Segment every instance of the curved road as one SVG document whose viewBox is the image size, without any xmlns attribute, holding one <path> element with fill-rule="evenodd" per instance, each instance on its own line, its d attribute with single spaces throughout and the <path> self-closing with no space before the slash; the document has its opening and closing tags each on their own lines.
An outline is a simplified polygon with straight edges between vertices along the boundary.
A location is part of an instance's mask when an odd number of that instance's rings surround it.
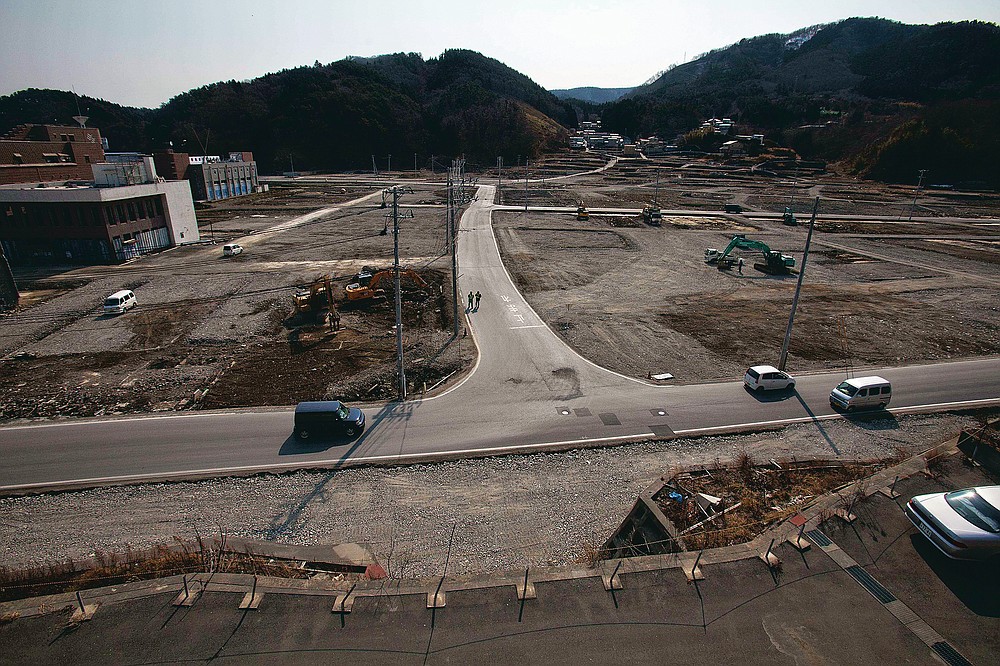
<svg viewBox="0 0 1000 666">
<path fill-rule="evenodd" d="M 843 373 L 799 376 L 796 393 L 759 399 L 747 393 L 740 382 L 665 387 L 652 385 L 597 367 L 572 351 L 541 321 L 514 286 L 502 262 L 490 222 L 494 187 L 480 186 L 478 199 L 461 217 L 459 241 L 460 293 L 479 290 L 483 295 L 480 310 L 468 313 L 469 327 L 481 352 L 476 368 L 460 385 L 437 397 L 367 409 L 368 431 L 353 444 L 298 444 L 291 437 L 291 411 L 283 410 L 198 413 L 113 420 L 91 420 L 0 428 L 0 493 L 80 487 L 147 479 L 196 478 L 251 471 L 415 461 L 539 448 L 556 449 L 626 440 L 668 437 L 840 417 L 831 410 L 826 397 Z M 1000 358 L 879 370 L 895 384 L 893 409 L 928 411 L 974 400 L 970 405 L 1000 404 Z"/>
</svg>

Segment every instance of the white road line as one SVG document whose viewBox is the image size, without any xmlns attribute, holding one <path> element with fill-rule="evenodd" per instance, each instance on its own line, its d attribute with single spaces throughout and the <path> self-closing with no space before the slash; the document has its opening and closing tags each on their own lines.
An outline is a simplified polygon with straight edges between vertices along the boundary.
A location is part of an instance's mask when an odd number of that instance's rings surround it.
<svg viewBox="0 0 1000 666">
<path fill-rule="evenodd" d="M 518 326 L 510 327 L 510 330 L 531 329 L 532 328 L 545 328 L 545 326 L 543 325 L 526 325 L 524 326 Z"/>
<path fill-rule="evenodd" d="M 575 445 L 607 443 L 656 436 L 652 431 L 634 434 L 601 438 L 584 438 L 527 445 L 516 445 L 452 451 L 363 457 L 305 461 L 296 463 L 278 463 L 254 466 L 229 467 L 172 471 L 105 477 L 88 478 L 7 486 L 0 486 L 0 493 L 37 488 L 57 488 L 65 486 L 160 479 L 184 478 L 185 476 L 204 475 L 223 476 L 227 474 L 262 472 L 274 470 L 296 470 L 327 467 L 339 464 L 350 466 L 368 463 L 403 462 L 411 460 L 424 460 L 470 454 L 491 454 L 518 453 L 551 447 Z"/>
</svg>

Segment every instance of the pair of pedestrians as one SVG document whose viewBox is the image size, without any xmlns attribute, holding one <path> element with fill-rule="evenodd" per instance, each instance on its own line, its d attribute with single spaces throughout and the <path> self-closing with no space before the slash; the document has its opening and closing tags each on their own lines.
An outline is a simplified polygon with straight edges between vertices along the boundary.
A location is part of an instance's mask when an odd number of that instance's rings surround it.
<svg viewBox="0 0 1000 666">
<path fill-rule="evenodd" d="M 478 291 L 474 293 L 470 291 L 468 295 L 468 305 L 467 312 L 478 311 L 481 298 L 481 293 Z"/>
</svg>

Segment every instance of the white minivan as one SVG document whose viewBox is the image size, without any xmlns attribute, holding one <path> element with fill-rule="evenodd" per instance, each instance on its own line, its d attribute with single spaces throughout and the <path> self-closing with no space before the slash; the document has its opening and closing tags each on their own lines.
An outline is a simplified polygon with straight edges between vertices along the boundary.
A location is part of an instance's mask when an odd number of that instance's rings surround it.
<svg viewBox="0 0 1000 666">
<path fill-rule="evenodd" d="M 868 376 L 848 379 L 840 383 L 830 394 L 830 403 L 832 407 L 848 411 L 861 408 L 884 408 L 889 404 L 892 394 L 891 382 L 879 376 Z"/>
<path fill-rule="evenodd" d="M 223 256 L 228 257 L 235 256 L 243 252 L 243 248 L 238 244 L 226 244 L 223 248 Z"/>
<path fill-rule="evenodd" d="M 103 310 L 105 314 L 122 314 L 137 305 L 137 301 L 134 293 L 130 290 L 121 290 L 107 297 L 104 303 Z"/>
<path fill-rule="evenodd" d="M 794 389 L 795 381 L 793 377 L 786 373 L 770 365 L 761 365 L 748 368 L 744 376 L 744 384 L 747 389 L 755 391 Z"/>
</svg>

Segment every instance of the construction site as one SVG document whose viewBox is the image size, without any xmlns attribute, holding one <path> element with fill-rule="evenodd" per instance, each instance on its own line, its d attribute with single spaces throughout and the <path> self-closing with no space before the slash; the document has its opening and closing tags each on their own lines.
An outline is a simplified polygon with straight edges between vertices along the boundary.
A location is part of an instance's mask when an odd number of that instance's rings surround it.
<svg viewBox="0 0 1000 666">
<path fill-rule="evenodd" d="M 492 224 L 508 270 L 541 318 L 583 357 L 637 379 L 669 372 L 677 383 L 738 378 L 748 365 L 774 360 L 781 345 L 814 205 L 818 213 L 787 364 L 791 372 L 978 357 L 1000 352 L 997 287 L 1000 282 L 1000 197 L 994 194 L 884 186 L 812 170 L 775 172 L 693 158 L 607 159 L 599 155 L 564 153 L 518 169 L 483 170 L 466 181 L 464 196 L 475 196 L 475 182 L 500 185 Z M 306 399 L 385 400 L 397 397 L 393 260 L 390 182 L 359 175 L 272 179 L 269 192 L 198 206 L 203 243 L 141 258 L 126 265 L 59 269 L 17 269 L 22 305 L 3 316 L 0 417 L 4 420 L 294 404 Z M 393 179 L 412 187 L 400 200 L 399 242 L 404 356 L 410 397 L 446 388 L 471 367 L 477 353 L 461 319 L 454 321 L 445 185 L 442 174 L 408 173 Z M 140 306 L 119 318 L 100 314 L 102 298 L 119 289 L 133 289 Z M 221 245 L 241 242 L 244 253 L 224 258 Z"/>
</svg>

